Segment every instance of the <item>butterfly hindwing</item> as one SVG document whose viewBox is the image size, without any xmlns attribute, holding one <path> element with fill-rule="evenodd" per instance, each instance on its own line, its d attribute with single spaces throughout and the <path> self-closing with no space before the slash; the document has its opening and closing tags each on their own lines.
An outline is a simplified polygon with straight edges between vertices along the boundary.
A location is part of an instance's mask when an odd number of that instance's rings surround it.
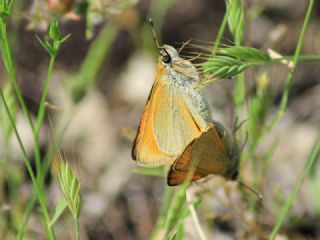
<svg viewBox="0 0 320 240">
<path fill-rule="evenodd" d="M 179 157 L 172 165 L 169 171 L 167 178 L 167 183 L 172 186 L 181 184 L 186 178 L 188 172 L 192 170 L 192 167 L 194 167 L 193 171 L 194 171 L 191 181 L 194 181 L 204 177 L 210 174 L 216 174 L 224 176 L 226 174 L 228 166 L 227 165 L 227 153 L 222 141 L 214 126 L 212 126 L 198 138 L 194 140 L 188 145 L 184 151 Z"/>
</svg>

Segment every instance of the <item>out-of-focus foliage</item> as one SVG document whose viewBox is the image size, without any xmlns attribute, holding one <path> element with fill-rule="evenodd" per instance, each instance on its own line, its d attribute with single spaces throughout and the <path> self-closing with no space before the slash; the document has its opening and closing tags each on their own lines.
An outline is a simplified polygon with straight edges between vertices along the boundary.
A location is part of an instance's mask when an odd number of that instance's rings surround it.
<svg viewBox="0 0 320 240">
<path fill-rule="evenodd" d="M 320 35 L 319 12 L 307 1 L 263 1 L 239 0 L 235 1 L 189 0 L 38 0 L 17 1 L 0 0 L 0 49 L 2 57 L 0 64 L 0 233 L 0 239 L 85 239 L 162 239 L 171 237 L 175 239 L 267 239 L 273 235 L 285 239 L 318 239 L 320 218 L 318 173 L 320 114 L 319 102 L 320 86 L 319 43 Z M 167 167 L 151 169 L 139 168 L 130 155 L 133 139 L 155 75 L 157 49 L 152 40 L 152 33 L 147 21 L 149 17 L 153 19 L 160 44 L 169 44 L 179 49 L 184 42 L 190 40 L 181 50 L 180 54 L 194 63 L 201 73 L 203 86 L 213 118 L 231 128 L 235 119 L 246 120 L 237 132 L 239 146 L 244 145 L 247 134 L 248 139 L 241 156 L 239 180 L 256 190 L 264 196 L 263 202 L 235 182 L 227 182 L 214 175 L 194 184 L 173 188 L 165 185 Z M 57 168 L 55 158 L 59 151 L 65 157 Z"/>
</svg>

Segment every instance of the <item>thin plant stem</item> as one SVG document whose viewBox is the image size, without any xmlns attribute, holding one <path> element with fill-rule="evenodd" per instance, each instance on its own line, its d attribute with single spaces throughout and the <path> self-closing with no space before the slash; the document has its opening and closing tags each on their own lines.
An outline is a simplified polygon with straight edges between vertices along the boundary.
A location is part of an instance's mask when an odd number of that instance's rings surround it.
<svg viewBox="0 0 320 240">
<path fill-rule="evenodd" d="M 168 210 L 167 216 L 164 227 L 164 239 L 171 239 L 171 236 L 175 234 L 173 232 L 175 227 L 180 219 L 180 214 L 183 210 L 185 206 L 186 200 L 185 196 L 187 188 L 189 187 L 190 181 L 192 176 L 191 173 L 189 179 L 187 178 L 186 180 L 175 195 L 170 207 Z M 192 171 L 192 175 L 193 173 L 195 171 Z M 189 174 L 191 171 L 187 173 Z"/>
<path fill-rule="evenodd" d="M 289 94 L 291 87 L 293 79 L 293 75 L 296 69 L 296 67 L 298 63 L 300 54 L 302 49 L 302 45 L 304 40 L 305 34 L 310 21 L 312 11 L 314 4 L 314 0 L 310 0 L 309 3 L 307 11 L 301 31 L 299 37 L 295 51 L 295 53 L 292 61 L 293 61 L 288 75 L 284 92 L 282 96 L 279 110 L 277 114 L 271 122 L 269 126 L 264 130 L 259 139 L 262 139 L 273 127 L 275 125 L 282 119 L 286 111 L 287 106 L 288 102 Z"/>
<path fill-rule="evenodd" d="M 159 239 L 159 234 L 160 230 L 163 226 L 165 222 L 168 210 L 170 206 L 171 200 L 172 202 L 173 194 L 174 192 L 172 187 L 166 186 L 165 193 L 164 195 L 162 204 L 157 221 L 151 235 L 150 239 L 153 240 Z"/>
<path fill-rule="evenodd" d="M 60 122 L 60 124 L 58 124 L 57 133 L 55 138 L 51 143 L 44 157 L 43 163 L 38 180 L 38 184 L 41 186 L 43 185 L 44 181 L 50 166 L 53 155 L 56 151 L 57 146 L 59 145 L 62 139 L 62 137 L 66 130 L 74 114 L 74 108 L 72 108 L 65 112 L 68 114 L 64 117 L 65 120 Z M 24 229 L 28 221 L 32 211 L 28 211 L 28 209 L 33 209 L 36 202 L 35 200 L 37 196 L 33 195 L 29 198 L 28 204 L 26 210 L 24 213 L 23 221 L 21 225 L 19 231 L 20 235 L 18 240 L 23 239 Z"/>
<path fill-rule="evenodd" d="M 27 207 L 26 207 L 24 212 L 23 217 L 22 223 L 19 228 L 18 231 L 16 238 L 16 240 L 22 240 L 24 235 L 25 228 L 28 222 L 30 216 L 34 207 L 37 198 L 35 194 L 33 194 L 32 193 L 31 198 L 28 202 Z"/>
<path fill-rule="evenodd" d="M 10 228 L 16 230 L 20 220 L 20 211 L 21 207 L 19 194 L 16 190 L 19 186 L 21 184 L 21 180 L 18 176 L 18 170 L 15 163 L 13 162 L 12 149 L 13 151 L 12 144 L 13 134 L 11 125 L 3 115 L 2 117 L 3 111 L 2 103 L 0 99 L 0 118 L 1 118 L 0 122 L 1 127 L 4 132 L 4 147 L 0 155 L 0 167 L 3 171 L 3 174 L 6 179 L 8 188 L 8 201 L 10 202 L 11 208 L 15 208 L 17 211 L 10 211 L 8 218 Z M 11 110 L 13 114 L 13 118 L 16 119 L 16 111 L 17 109 L 16 102 L 12 87 L 8 84 L 2 87 L 5 87 L 2 89 L 8 105 Z"/>
<path fill-rule="evenodd" d="M 171 235 L 174 235 L 174 230 L 177 224 L 181 217 L 180 214 L 182 212 L 186 205 L 186 192 L 188 188 L 189 187 L 196 169 L 196 167 L 199 161 L 199 159 L 197 159 L 188 170 L 186 178 L 185 178 L 183 183 L 174 197 L 174 198 L 168 211 L 164 227 L 164 238 L 166 239 L 170 239 Z"/>
<path fill-rule="evenodd" d="M 56 133 L 51 143 L 50 144 L 48 149 L 44 157 L 44 162 L 42 168 L 40 179 L 41 182 L 44 182 L 45 177 L 50 167 L 51 161 L 52 158 L 57 149 L 57 146 L 61 143 L 63 136 L 67 129 L 70 123 L 71 122 L 76 111 L 73 104 L 69 109 L 65 111 L 65 115 L 61 117 L 61 119 L 57 126 L 56 131 Z"/>
<path fill-rule="evenodd" d="M 77 217 L 75 219 L 75 226 L 76 230 L 75 228 L 76 234 L 76 240 L 80 240 L 80 219 L 81 218 Z"/>
<path fill-rule="evenodd" d="M 320 151 L 320 138 L 319 136 L 316 140 L 309 157 L 305 163 L 305 165 L 300 174 L 298 178 L 294 188 L 290 196 L 285 203 L 283 208 L 279 216 L 276 224 L 269 238 L 269 240 L 274 240 L 279 232 L 281 227 L 293 204 L 305 179 L 309 173 L 314 163 L 317 159 L 319 157 Z"/>
<path fill-rule="evenodd" d="M 86 57 L 86 59 L 83 63 L 80 72 L 74 77 L 78 80 L 77 82 L 86 80 L 85 87 L 89 88 L 90 84 L 86 84 L 90 81 L 91 82 L 95 79 L 98 72 L 102 63 L 110 48 L 110 45 L 115 35 L 117 28 L 111 25 L 113 27 L 107 26 L 100 32 L 98 39 L 92 44 L 89 52 Z M 45 156 L 44 155 L 41 171 L 39 171 L 38 181 L 39 185 L 43 185 L 45 177 L 50 167 L 51 161 L 53 156 L 56 151 L 57 146 L 60 143 L 65 132 L 75 113 L 74 103 L 70 108 L 66 110 L 64 115 L 62 116 L 57 128 L 57 133 L 54 141 L 51 143 Z M 47 79 L 45 83 L 43 94 L 40 102 L 40 106 L 37 118 L 36 124 L 36 128 L 39 128 L 42 124 L 44 118 L 45 112 L 45 101 L 49 86 L 50 79 L 52 74 L 51 74 L 55 60 L 55 56 L 50 59 L 48 71 Z M 28 220 L 31 213 L 25 212 L 24 216 L 24 221 L 21 226 L 23 228 Z M 32 199 L 33 197 L 29 200 L 30 208 L 33 208 L 35 203 Z M 88 59 L 96 59 L 96 61 L 93 68 L 92 62 Z M 23 232 L 23 229 L 19 230 Z"/>
<path fill-rule="evenodd" d="M 320 60 L 320 56 L 318 55 L 301 55 L 298 57 L 298 61 L 318 61 Z M 271 59 L 271 62 L 280 62 L 284 60 L 294 60 L 294 56 L 284 56 L 280 58 L 275 58 Z"/>
<path fill-rule="evenodd" d="M 39 156 L 35 157 L 37 170 L 37 177 L 39 180 L 39 176 L 40 176 L 42 171 L 41 166 L 41 162 L 39 137 L 39 133 L 44 120 L 46 107 L 45 103 L 48 93 L 51 78 L 52 74 L 53 67 L 55 60 L 55 55 L 52 55 L 50 59 L 47 76 L 45 83 L 39 106 L 39 110 L 37 116 L 36 122 L 33 134 L 34 142 L 34 151 L 36 156 L 36 154 Z"/>
<path fill-rule="evenodd" d="M 6 113 L 11 124 L 17 140 L 20 148 L 22 152 L 23 158 L 24 160 L 30 176 L 31 178 L 33 187 L 37 195 L 40 204 L 44 219 L 46 229 L 50 240 L 54 240 L 55 236 L 53 231 L 50 225 L 50 220 L 48 212 L 46 206 L 44 198 L 43 188 L 39 187 L 36 177 L 32 169 L 28 156 L 21 139 L 16 127 L 14 120 L 8 106 L 5 98 L 1 89 L 0 90 L 0 96 L 5 108 Z"/>
<path fill-rule="evenodd" d="M 6 23 L 1 19 L 0 20 L 0 25 L 2 36 L 1 35 L 3 44 L 1 44 L 0 48 L 2 52 L 3 59 L 7 69 L 12 84 L 19 103 L 23 112 L 32 131 L 33 136 L 34 140 L 36 138 L 35 133 L 35 127 L 33 121 L 23 98 L 22 93 L 17 81 L 16 73 L 14 63 L 12 57 L 12 53 L 8 40 Z M 41 163 L 40 154 L 40 148 L 36 141 L 34 144 L 34 154 L 36 165 L 37 172 L 36 173 L 38 174 L 40 170 L 40 161 Z"/>
<path fill-rule="evenodd" d="M 34 143 L 33 147 L 34 151 L 34 156 L 36 169 L 36 173 L 37 179 L 41 171 L 41 160 L 40 147 L 39 142 L 37 136 L 36 136 L 34 131 L 32 131 Z"/>
<path fill-rule="evenodd" d="M 227 24 L 228 19 L 231 9 L 232 8 L 228 8 L 227 7 L 226 12 L 223 19 L 218 32 L 217 36 L 215 40 L 214 46 L 212 50 L 212 55 L 213 57 L 216 53 L 220 44 L 222 38 Z"/>
<path fill-rule="evenodd" d="M 287 106 L 289 92 L 292 84 L 293 79 L 293 75 L 296 69 L 296 68 L 299 58 L 302 48 L 302 46 L 307 28 L 309 24 L 313 7 L 314 3 L 314 0 L 310 0 L 309 5 L 307 12 L 299 38 L 296 48 L 293 61 L 293 65 L 291 69 L 290 68 L 290 73 L 288 74 L 286 86 L 284 94 L 281 100 L 280 111 L 280 116 L 282 116 Z"/>
<path fill-rule="evenodd" d="M 310 20 L 314 4 L 314 0 L 310 0 L 309 4 L 303 25 L 295 51 L 292 68 L 291 68 L 287 78 L 286 88 L 281 100 L 280 108 L 278 113 L 271 123 L 268 130 L 272 128 L 277 122 L 281 120 L 287 108 L 289 92 L 291 87 L 294 73 L 299 59 L 306 30 Z M 291 195 L 286 202 L 282 211 L 281 212 L 277 222 L 269 238 L 271 240 L 275 239 L 293 203 L 296 198 L 299 191 L 303 183 L 306 176 L 309 172 L 316 158 L 317 154 L 313 154 L 318 152 L 320 148 L 320 144 L 319 139 L 317 139 L 313 150 L 311 155 L 305 165 L 298 179 L 294 189 Z"/>
<path fill-rule="evenodd" d="M 207 238 L 202 227 L 201 226 L 198 215 L 197 214 L 196 210 L 193 203 L 191 202 L 192 200 L 192 194 L 189 188 L 188 190 L 187 188 L 186 192 L 186 196 L 187 204 L 193 220 L 197 233 L 198 231 L 199 239 L 202 240 L 207 240 Z"/>
<path fill-rule="evenodd" d="M 44 119 L 46 106 L 45 105 L 45 101 L 48 93 L 50 81 L 51 79 L 53 67 L 55 60 L 55 56 L 51 56 L 48 71 L 47 78 L 45 82 L 44 89 L 41 98 L 35 128 L 34 136 L 35 148 L 39 149 L 39 132 L 42 125 Z M 36 202 L 36 198 L 33 194 L 28 202 L 28 204 L 26 210 L 25 209 L 23 220 L 18 232 L 17 239 L 21 239 L 23 238 L 24 230 Z M 37 173 L 37 177 L 39 186 L 43 186 L 44 182 L 44 176 L 46 176 L 48 170 L 50 165 L 50 162 L 48 165 L 46 159 L 48 159 L 47 154 L 46 154 L 42 168 L 41 166 L 41 162 L 39 161 L 35 163 L 37 164 L 38 162 Z M 39 160 L 40 158 L 40 153 L 39 155 Z M 36 149 L 34 149 L 35 151 L 36 153 Z"/>
<path fill-rule="evenodd" d="M 250 67 L 255 67 L 267 64 L 276 63 L 286 61 L 293 61 L 295 57 L 293 56 L 282 56 L 284 57 L 277 58 L 273 58 L 267 61 L 258 61 L 250 63 L 249 62 Z M 320 56 L 318 55 L 302 55 L 298 57 L 298 61 L 320 61 Z"/>
<path fill-rule="evenodd" d="M 47 79 L 46 79 L 43 91 L 40 102 L 40 105 L 35 126 L 35 131 L 36 135 L 39 135 L 39 131 L 42 125 L 44 119 L 46 107 L 45 104 L 46 99 L 48 94 L 49 86 L 52 74 L 53 67 L 55 60 L 55 56 L 52 56 L 50 59 L 49 67 L 48 68 Z"/>
<path fill-rule="evenodd" d="M 41 167 L 41 163 L 39 137 L 39 133 L 45 116 L 46 104 L 45 104 L 49 89 L 52 72 L 56 56 L 51 56 L 48 71 L 47 77 L 45 82 L 41 98 L 39 106 L 39 110 L 37 116 L 36 123 L 33 134 L 35 159 L 36 163 L 38 185 L 43 187 L 44 182 L 44 178 L 48 170 L 50 163 L 46 165 L 47 161 L 44 161 L 44 166 Z M 22 223 L 19 229 L 19 234 L 17 235 L 17 239 L 23 239 L 24 230 L 36 202 L 35 201 L 36 198 L 32 195 L 30 200 L 25 211 Z"/>
<path fill-rule="evenodd" d="M 228 1 L 226 0 L 226 8 L 231 10 L 229 11 L 234 11 L 230 13 L 230 17 L 229 15 L 228 20 L 232 19 L 233 17 L 233 21 L 237 20 L 237 22 L 230 23 L 229 25 L 230 31 L 232 34 L 234 39 L 235 45 L 236 46 L 241 46 L 242 42 L 243 42 L 244 30 L 244 13 L 243 2 L 239 0 L 233 1 Z M 235 84 L 234 89 L 234 99 L 233 97 L 234 104 L 236 108 L 236 114 L 239 115 L 240 113 L 241 107 L 242 107 L 245 100 L 245 84 L 244 73 L 239 73 L 241 74 L 237 75 Z M 236 13 L 234 12 L 235 8 L 236 4 L 237 5 L 237 11 Z M 230 26 L 233 25 L 232 27 Z"/>
<path fill-rule="evenodd" d="M 39 130 L 43 121 L 39 121 L 39 124 L 36 129 L 30 114 L 25 103 L 19 86 L 17 82 L 16 73 L 8 40 L 7 33 L 6 25 L 4 21 L 0 18 L 0 24 L 2 36 L 2 42 L 1 46 L 2 54 L 10 79 L 23 112 L 27 119 L 29 125 L 32 131 L 34 142 L 34 152 L 36 167 L 36 175 L 32 170 L 31 166 L 22 142 L 15 126 L 14 121 L 10 112 L 8 106 L 5 101 L 3 94 L 2 95 L 7 112 L 9 118 L 22 151 L 25 162 L 30 175 L 42 210 L 47 232 L 50 239 L 55 239 L 54 233 L 50 225 L 50 221 L 48 213 L 46 206 L 46 198 L 44 193 L 43 184 L 35 183 L 35 178 L 39 176 L 41 171 L 41 161 L 39 139 Z M 44 111 L 43 109 L 45 108 L 44 103 L 40 106 L 40 112 L 39 116 L 43 119 Z M 48 76 L 51 75 L 52 68 L 54 61 L 54 57 L 50 63 Z M 22 222 L 22 231 L 19 231 L 19 235 L 23 235 L 24 226 L 27 220 Z M 34 204 L 30 204 L 30 208 L 26 209 L 27 213 L 31 208 L 32 210 Z M 46 84 L 45 90 L 49 83 L 50 77 L 48 77 L 45 86 Z M 43 94 L 42 99 L 45 100 L 46 94 Z M 26 214 L 25 217 L 30 216 L 30 214 Z"/>
<path fill-rule="evenodd" d="M 34 127 L 34 124 L 32 120 L 31 116 L 24 101 L 20 88 L 17 82 L 16 73 L 12 57 L 12 55 L 8 41 L 6 24 L 0 17 L 0 25 L 2 36 L 3 43 L 0 47 L 0 49 L 2 52 L 3 59 L 7 69 L 11 81 L 18 99 L 18 101 L 21 106 L 23 112 L 27 119 L 28 123 L 33 131 Z"/>
</svg>

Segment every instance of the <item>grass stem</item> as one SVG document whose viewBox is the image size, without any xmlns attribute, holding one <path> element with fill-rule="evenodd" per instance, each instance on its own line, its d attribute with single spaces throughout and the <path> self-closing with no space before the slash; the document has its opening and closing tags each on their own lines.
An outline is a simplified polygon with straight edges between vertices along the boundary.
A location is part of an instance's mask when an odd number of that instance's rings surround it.
<svg viewBox="0 0 320 240">
<path fill-rule="evenodd" d="M 44 196 L 43 188 L 39 186 L 35 175 L 30 163 L 27 153 L 23 144 L 21 138 L 17 129 L 13 118 L 5 98 L 1 89 L 0 90 L 0 97 L 2 101 L 5 108 L 6 113 L 12 126 L 14 132 L 20 148 L 22 152 L 23 158 L 24 160 L 30 176 L 31 178 L 33 187 L 37 195 L 41 208 L 45 223 L 45 226 L 50 240 L 54 240 L 55 238 L 54 233 L 50 225 L 50 221 L 48 212 L 46 206 Z"/>
<path fill-rule="evenodd" d="M 305 163 L 304 167 L 301 172 L 298 178 L 294 188 L 290 196 L 286 201 L 282 210 L 281 211 L 276 224 L 269 238 L 269 240 L 274 240 L 279 232 L 281 227 L 293 204 L 305 179 L 309 173 L 312 167 L 319 156 L 320 152 L 320 137 L 318 137 L 315 142 L 310 154 L 309 157 Z"/>
<path fill-rule="evenodd" d="M 80 240 L 80 218 L 78 217 L 76 218 L 75 219 L 75 223 L 76 231 L 75 229 L 76 233 L 76 240 Z"/>
<path fill-rule="evenodd" d="M 299 37 L 295 51 L 295 53 L 292 61 L 293 61 L 288 75 L 283 95 L 282 96 L 279 110 L 277 114 L 271 122 L 270 124 L 263 132 L 260 136 L 260 139 L 264 138 L 265 134 L 269 132 L 273 127 L 275 125 L 282 119 L 286 111 L 288 103 L 289 94 L 291 87 L 293 79 L 294 74 L 298 63 L 302 48 L 302 46 L 307 28 L 309 24 L 314 4 L 314 0 L 310 0 L 309 3 L 307 11 L 301 31 Z"/>
<path fill-rule="evenodd" d="M 216 38 L 214 44 L 214 46 L 212 50 L 212 55 L 213 57 L 216 53 L 218 49 L 222 38 L 227 24 L 228 19 L 231 9 L 232 8 L 226 8 L 226 11 L 221 24 Z"/>
</svg>

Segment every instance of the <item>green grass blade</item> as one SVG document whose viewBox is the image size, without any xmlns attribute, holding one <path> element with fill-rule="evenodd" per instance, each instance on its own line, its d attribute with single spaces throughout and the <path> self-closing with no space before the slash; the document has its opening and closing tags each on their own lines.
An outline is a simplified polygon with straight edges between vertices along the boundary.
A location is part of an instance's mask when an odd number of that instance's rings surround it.
<svg viewBox="0 0 320 240">
<path fill-rule="evenodd" d="M 279 216 L 276 224 L 269 238 L 269 240 L 274 240 L 276 237 L 281 228 L 281 227 L 291 208 L 305 179 L 308 175 L 309 174 L 312 167 L 319 156 L 320 152 L 320 137 L 318 137 L 315 142 L 313 146 L 309 156 L 306 162 L 302 171 L 299 176 L 292 193 L 291 192 L 291 196 L 287 199 L 281 212 Z"/>
<path fill-rule="evenodd" d="M 174 195 L 174 190 L 172 187 L 166 186 L 164 195 L 161 209 L 157 219 L 157 221 L 154 228 L 153 229 L 150 239 L 153 240 L 155 240 L 163 238 L 163 236 L 162 236 L 165 223 L 167 216 L 168 211 Z"/>
<path fill-rule="evenodd" d="M 70 90 L 72 98 L 75 103 L 79 102 L 85 95 L 87 90 L 89 89 L 96 80 L 99 72 L 101 69 L 103 64 L 106 57 L 109 52 L 111 45 L 116 35 L 118 28 L 116 24 L 112 22 L 104 25 L 99 34 L 93 43 L 91 44 L 85 59 L 82 64 L 80 70 L 76 75 L 72 77 L 70 85 Z"/>
<path fill-rule="evenodd" d="M 68 205 L 66 200 L 63 196 L 59 201 L 55 209 L 54 215 L 53 216 L 51 220 L 51 225 L 52 225 L 56 222 L 63 212 Z"/>
<path fill-rule="evenodd" d="M 164 172 L 163 167 L 151 168 L 144 168 L 140 167 L 133 170 L 133 172 L 137 174 L 149 176 L 165 177 L 164 176 Z"/>
<path fill-rule="evenodd" d="M 262 139 L 266 133 L 268 133 L 273 127 L 275 125 L 282 119 L 286 111 L 291 87 L 295 70 L 299 60 L 306 31 L 310 21 L 313 8 L 314 4 L 314 0 L 310 0 L 309 3 L 307 11 L 301 31 L 299 37 L 295 52 L 293 59 L 293 63 L 288 74 L 286 83 L 283 95 L 282 96 L 279 110 L 277 114 L 271 122 L 270 124 L 261 135 L 260 139 Z"/>
<path fill-rule="evenodd" d="M 183 212 L 186 207 L 186 191 L 189 185 L 189 183 L 184 183 L 179 189 L 174 198 L 172 202 L 172 204 L 167 214 L 167 217 L 165 225 L 165 239 L 169 238 L 170 236 L 174 235 L 174 230 L 177 226 L 177 224 L 179 221 L 181 217 L 181 213 Z"/>
</svg>

